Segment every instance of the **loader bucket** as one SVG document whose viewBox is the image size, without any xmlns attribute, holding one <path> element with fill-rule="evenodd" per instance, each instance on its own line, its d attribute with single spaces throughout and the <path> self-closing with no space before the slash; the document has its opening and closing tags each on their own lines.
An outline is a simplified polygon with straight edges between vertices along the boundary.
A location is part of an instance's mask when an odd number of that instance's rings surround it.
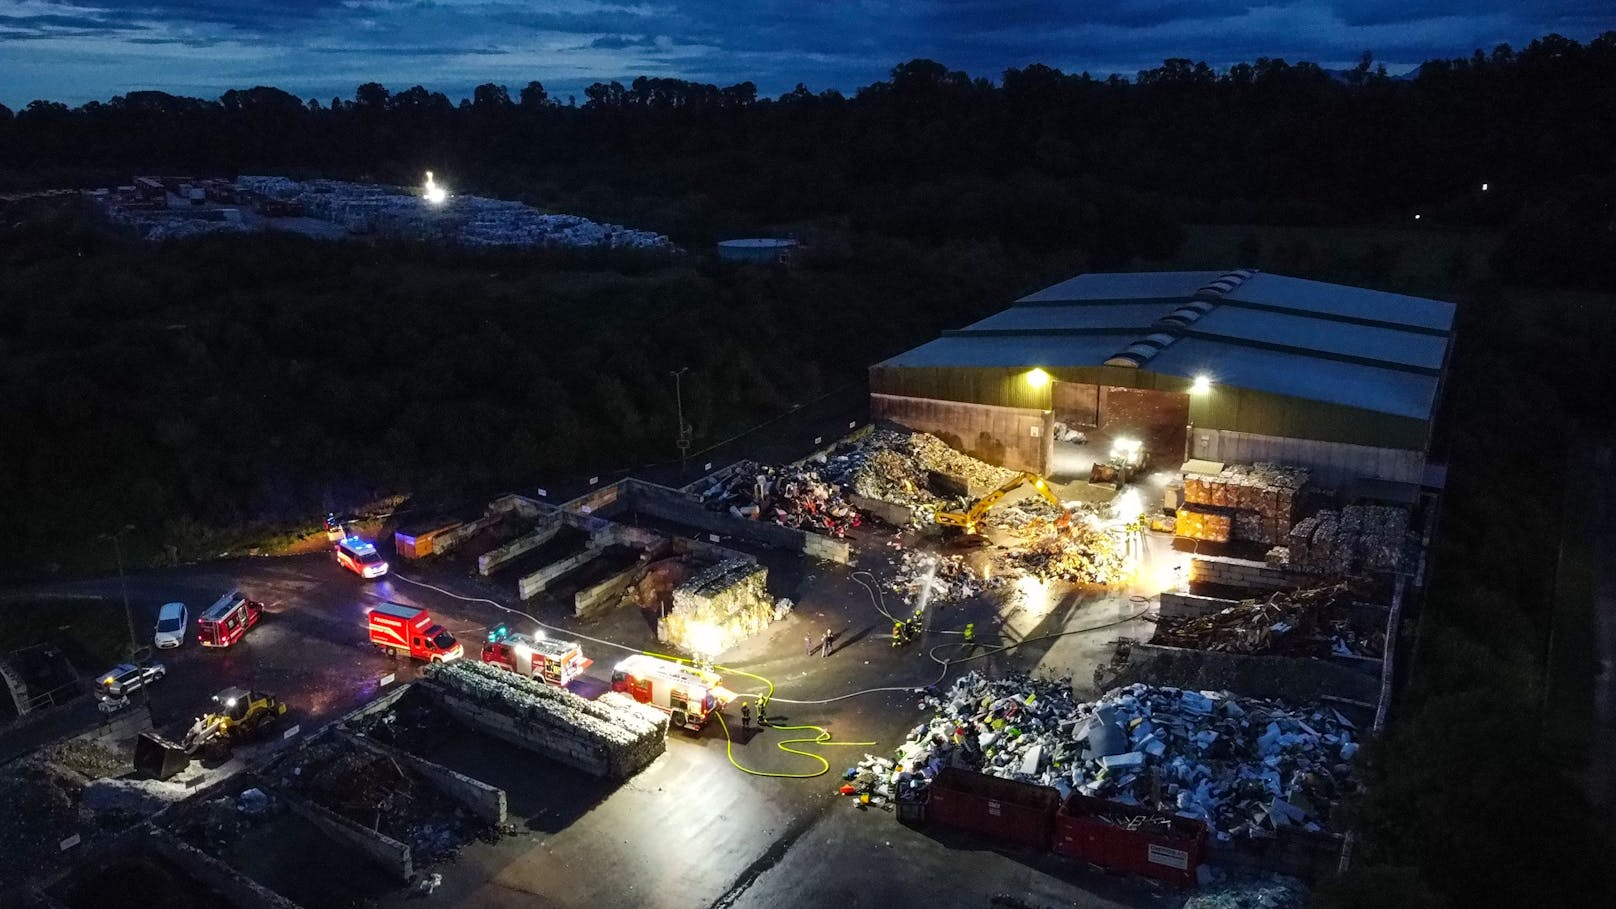
<svg viewBox="0 0 1616 909">
<path fill-rule="evenodd" d="M 152 732 L 143 732 L 136 739 L 133 764 L 137 772 L 158 780 L 167 780 L 188 766 L 191 758 L 181 746 Z"/>
</svg>

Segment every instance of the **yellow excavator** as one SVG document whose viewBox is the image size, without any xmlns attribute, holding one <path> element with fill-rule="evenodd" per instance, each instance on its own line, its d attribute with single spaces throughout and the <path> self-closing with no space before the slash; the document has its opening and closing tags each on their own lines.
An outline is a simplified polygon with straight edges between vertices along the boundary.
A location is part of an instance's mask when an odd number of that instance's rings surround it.
<svg viewBox="0 0 1616 909">
<path fill-rule="evenodd" d="M 937 512 L 934 516 L 934 522 L 938 525 L 963 529 L 966 534 L 977 534 L 983 517 L 1010 493 L 1025 484 L 1030 484 L 1045 499 L 1062 512 L 1056 522 L 1057 528 L 1063 529 L 1070 525 L 1072 515 L 1056 495 L 1050 490 L 1048 482 L 1040 475 L 1030 472 L 1021 472 L 972 504 L 970 508 L 961 512 Z"/>
<path fill-rule="evenodd" d="M 214 696 L 215 709 L 197 719 L 180 742 L 176 743 L 151 732 L 143 733 L 137 738 L 134 764 L 137 769 L 159 780 L 167 779 L 185 768 L 194 756 L 216 761 L 227 759 L 235 745 L 256 738 L 286 713 L 288 706 L 274 695 L 232 686 Z"/>
</svg>

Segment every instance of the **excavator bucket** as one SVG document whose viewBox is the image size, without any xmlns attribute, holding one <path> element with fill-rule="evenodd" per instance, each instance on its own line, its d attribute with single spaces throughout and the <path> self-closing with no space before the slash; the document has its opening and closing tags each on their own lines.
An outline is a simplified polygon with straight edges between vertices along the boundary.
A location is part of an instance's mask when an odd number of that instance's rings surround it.
<svg viewBox="0 0 1616 909">
<path fill-rule="evenodd" d="M 133 763 L 136 771 L 157 780 L 167 780 L 187 767 L 190 762 L 190 756 L 183 747 L 176 743 L 151 732 L 143 732 L 136 739 Z"/>
</svg>

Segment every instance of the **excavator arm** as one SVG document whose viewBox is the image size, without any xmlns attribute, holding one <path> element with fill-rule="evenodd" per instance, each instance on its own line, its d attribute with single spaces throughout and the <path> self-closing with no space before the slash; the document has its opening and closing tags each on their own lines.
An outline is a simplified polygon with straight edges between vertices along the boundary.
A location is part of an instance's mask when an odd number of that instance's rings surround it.
<svg viewBox="0 0 1616 909">
<path fill-rule="evenodd" d="M 1066 527 L 1070 522 L 1070 513 L 1066 511 L 1063 503 L 1054 494 L 1043 477 L 1031 472 L 1021 472 L 985 495 L 964 512 L 939 512 L 934 515 L 934 522 L 940 525 L 964 528 L 967 533 L 975 533 L 983 517 L 1010 493 L 1024 484 L 1031 484 L 1038 493 L 1061 511 L 1061 517 L 1056 521 L 1058 527 Z"/>
</svg>

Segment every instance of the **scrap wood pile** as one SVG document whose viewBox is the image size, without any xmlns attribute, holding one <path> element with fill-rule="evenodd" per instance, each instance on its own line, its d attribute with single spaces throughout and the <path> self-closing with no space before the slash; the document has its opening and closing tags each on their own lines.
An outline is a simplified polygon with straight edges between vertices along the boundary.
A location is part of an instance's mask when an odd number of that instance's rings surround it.
<svg viewBox="0 0 1616 909">
<path fill-rule="evenodd" d="M 1227 530 L 1229 536 L 1221 538 L 1259 542 L 1273 545 L 1284 541 L 1292 527 L 1299 495 L 1308 482 L 1309 473 L 1306 469 L 1260 462 L 1225 466 L 1219 474 L 1185 473 L 1184 478 L 1184 499 L 1190 513 L 1202 517 L 1183 526 L 1179 534 L 1199 539 L 1216 540 L 1218 536 L 1194 536 L 1193 531 L 1217 533 Z M 1227 516 L 1213 519 L 1207 515 Z"/>
<path fill-rule="evenodd" d="M 898 797 L 924 789 L 943 767 L 951 766 L 1058 788 L 1063 798 L 1072 792 L 1203 820 L 1219 839 L 1268 837 L 1281 827 L 1327 830 L 1333 806 L 1359 788 L 1351 761 L 1358 748 L 1354 724 L 1333 709 L 1288 706 L 1283 702 L 1136 684 L 1112 690 L 1093 703 L 1073 700 L 1069 680 L 1036 680 L 1021 675 L 993 681 L 971 671 L 947 690 L 922 701 L 936 715 L 912 730 L 890 765 L 867 760 L 862 781 L 855 772 L 855 791 Z"/>
<path fill-rule="evenodd" d="M 1273 565 L 1334 576 L 1342 576 L 1369 571 L 1395 571 L 1401 563 L 1408 529 L 1409 513 L 1402 507 L 1373 505 L 1349 505 L 1338 512 L 1327 509 L 1296 523 L 1288 535 L 1288 546 L 1271 549 L 1267 560 Z"/>
<path fill-rule="evenodd" d="M 731 471 L 717 478 L 699 493 L 701 500 L 711 510 L 728 511 L 732 516 L 766 521 L 801 530 L 841 537 L 850 529 L 862 523 L 862 516 L 845 498 L 841 489 L 814 469 L 794 466 L 770 467 L 747 461 L 739 464 Z"/>
<path fill-rule="evenodd" d="M 477 835 L 487 826 L 414 773 L 391 758 L 364 749 L 334 736 L 312 742 L 288 757 L 282 766 L 281 782 L 292 791 L 359 824 L 409 845 L 416 862 L 452 856 L 460 846 Z"/>
<path fill-rule="evenodd" d="M 760 632 L 777 617 L 776 604 L 767 591 L 767 571 L 765 567 L 744 559 L 728 559 L 697 570 L 675 586 L 671 594 L 672 608 L 658 618 L 657 639 L 687 652 L 715 656 Z"/>
<path fill-rule="evenodd" d="M 1161 645 L 1242 654 L 1271 654 L 1302 657 L 1324 657 L 1332 654 L 1380 658 L 1384 648 L 1384 628 L 1377 623 L 1365 623 L 1358 619 L 1356 611 L 1350 608 L 1351 594 L 1346 583 L 1300 590 L 1274 592 L 1265 599 L 1248 599 L 1212 614 L 1178 619 L 1161 619 L 1150 643 Z"/>
<path fill-rule="evenodd" d="M 655 560 L 646 565 L 643 570 L 623 591 L 621 603 L 634 605 L 643 610 L 660 615 L 664 610 L 671 607 L 674 588 L 702 564 L 688 553 Z"/>
<path fill-rule="evenodd" d="M 456 695 L 487 708 L 575 740 L 583 740 L 604 753 L 614 778 L 625 779 L 653 761 L 665 751 L 668 720 L 659 710 L 654 717 L 644 711 L 624 710 L 618 700 L 587 700 L 563 688 L 558 688 L 488 664 L 462 660 L 427 667 L 428 677 Z"/>
</svg>

